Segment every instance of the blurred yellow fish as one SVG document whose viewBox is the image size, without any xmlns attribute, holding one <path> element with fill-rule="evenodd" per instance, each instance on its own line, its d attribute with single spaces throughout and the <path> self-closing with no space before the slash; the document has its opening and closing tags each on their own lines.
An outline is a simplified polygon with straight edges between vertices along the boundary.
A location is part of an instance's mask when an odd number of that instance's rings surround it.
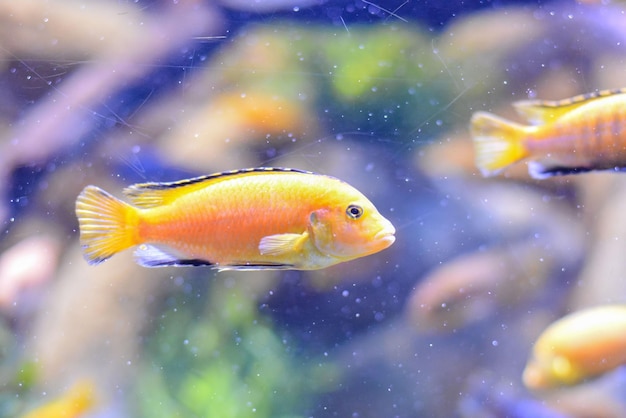
<svg viewBox="0 0 626 418">
<path fill-rule="evenodd" d="M 394 241 L 395 229 L 363 194 L 351 186 L 333 177 L 293 169 L 277 168 L 256 168 L 226 172 L 170 183 L 150 183 L 133 185 L 123 190 L 135 206 L 121 201 L 95 186 L 87 186 L 76 199 L 76 212 L 80 227 L 80 239 L 88 263 L 96 264 L 127 248 L 139 245 L 135 253 L 137 262 L 144 266 L 210 265 L 221 270 L 293 269 L 308 270 L 318 269 L 378 252 L 390 246 Z"/>
<path fill-rule="evenodd" d="M 95 403 L 94 389 L 92 383 L 88 381 L 81 381 L 71 388 L 69 391 L 58 398 L 33 410 L 21 418 L 77 418 L 82 416 L 92 408 Z"/>
<path fill-rule="evenodd" d="M 626 306 L 618 305 L 607 305 L 588 309 L 571 314 L 553 323 L 540 336 L 533 347 L 533 354 L 523 373 L 524 384 L 531 389 L 546 389 L 566 385 L 573 385 L 602 374 L 626 363 Z"/>
<path fill-rule="evenodd" d="M 473 115 L 470 125 L 470 130 L 474 140 L 477 166 L 485 176 L 492 175 L 511 164 L 529 158 L 529 174 L 535 178 L 544 178 L 554 175 L 570 174 L 594 170 L 626 170 L 626 89 L 618 89 L 586 94 L 559 101 L 520 101 L 513 104 L 518 113 L 529 121 L 531 125 L 522 125 L 501 118 L 486 112 L 478 112 Z"/>
</svg>

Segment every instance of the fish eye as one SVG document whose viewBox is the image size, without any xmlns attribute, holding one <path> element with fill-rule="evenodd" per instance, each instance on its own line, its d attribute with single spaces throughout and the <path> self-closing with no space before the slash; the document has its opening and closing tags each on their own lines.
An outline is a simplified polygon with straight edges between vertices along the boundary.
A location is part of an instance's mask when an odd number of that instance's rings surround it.
<svg viewBox="0 0 626 418">
<path fill-rule="evenodd" d="M 357 219 L 362 216 L 363 212 L 363 208 L 360 206 L 353 204 L 352 204 L 347 207 L 346 212 L 347 216 L 353 219 Z"/>
</svg>

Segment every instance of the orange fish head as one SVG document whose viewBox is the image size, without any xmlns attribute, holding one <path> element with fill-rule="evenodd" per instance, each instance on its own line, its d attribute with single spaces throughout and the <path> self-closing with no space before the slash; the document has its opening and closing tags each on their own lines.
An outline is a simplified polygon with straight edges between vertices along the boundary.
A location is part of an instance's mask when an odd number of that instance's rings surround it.
<svg viewBox="0 0 626 418">
<path fill-rule="evenodd" d="M 522 379 L 527 388 L 534 390 L 539 390 L 572 385 L 582 382 L 585 378 L 593 376 L 587 376 L 584 370 L 570 360 L 567 356 L 559 355 L 555 353 L 548 355 L 544 353 L 535 353 L 534 357 L 529 360 L 524 370 Z"/>
<path fill-rule="evenodd" d="M 320 209 L 313 212 L 310 217 L 310 230 L 315 247 L 323 254 L 345 261 L 375 253 L 387 248 L 395 241 L 395 229 L 389 220 L 383 217 L 369 201 L 357 201 L 337 206 L 330 209 Z"/>
</svg>

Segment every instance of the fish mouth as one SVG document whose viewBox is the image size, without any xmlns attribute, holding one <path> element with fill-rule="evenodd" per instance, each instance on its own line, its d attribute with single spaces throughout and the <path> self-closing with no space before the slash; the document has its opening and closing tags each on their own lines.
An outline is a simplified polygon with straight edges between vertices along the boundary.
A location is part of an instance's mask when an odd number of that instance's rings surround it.
<svg viewBox="0 0 626 418">
<path fill-rule="evenodd" d="M 396 229 L 391 225 L 386 226 L 375 235 L 374 238 L 375 241 L 385 243 L 387 247 L 391 245 L 395 242 L 395 235 Z"/>
</svg>

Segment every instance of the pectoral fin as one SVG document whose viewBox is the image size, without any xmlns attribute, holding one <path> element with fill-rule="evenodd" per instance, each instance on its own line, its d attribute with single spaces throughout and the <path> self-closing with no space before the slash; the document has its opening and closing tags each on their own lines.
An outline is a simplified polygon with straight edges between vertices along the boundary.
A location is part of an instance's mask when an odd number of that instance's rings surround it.
<svg viewBox="0 0 626 418">
<path fill-rule="evenodd" d="M 285 233 L 287 234 L 277 234 L 263 237 L 260 241 L 258 249 L 259 247 L 260 254 L 265 255 L 279 256 L 294 253 L 292 252 L 297 252 L 301 249 L 308 237 L 308 232 L 305 232 L 301 234 Z"/>
</svg>

